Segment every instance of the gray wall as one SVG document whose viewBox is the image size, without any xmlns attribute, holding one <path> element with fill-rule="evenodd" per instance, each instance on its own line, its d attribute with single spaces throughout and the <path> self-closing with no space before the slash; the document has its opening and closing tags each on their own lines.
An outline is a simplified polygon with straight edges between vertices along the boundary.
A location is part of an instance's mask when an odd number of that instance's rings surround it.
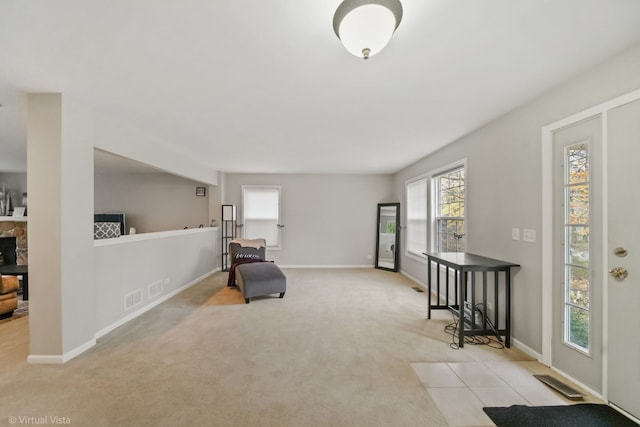
<svg viewBox="0 0 640 427">
<path fill-rule="evenodd" d="M 139 161 L 198 182 L 217 185 L 217 172 L 179 153 L 167 149 L 138 130 L 129 128 L 102 115 L 98 116 L 75 99 L 59 94 L 28 94 L 28 139 L 29 245 L 30 313 L 29 319 L 30 350 L 29 361 L 36 363 L 63 363 L 94 345 L 97 324 L 98 284 L 92 278 L 95 274 L 94 265 L 102 265 L 101 250 L 94 254 L 93 226 L 94 198 L 94 147 Z M 179 260 L 181 265 L 170 264 L 162 257 L 146 259 L 145 269 L 161 272 L 164 278 L 169 278 L 171 287 L 187 286 L 194 277 L 188 274 L 198 274 L 203 271 L 213 272 L 215 268 L 215 244 L 210 240 L 202 246 L 192 245 L 198 255 Z M 107 285 L 100 296 L 122 298 L 121 291 L 112 289 Z M 216 233 L 216 229 L 173 232 L 176 233 Z M 139 286 L 148 286 L 148 277 Z M 195 187 L 191 193 L 195 199 Z M 202 198 L 206 207 L 209 202 Z"/>
<path fill-rule="evenodd" d="M 405 197 L 404 183 L 408 179 L 436 169 L 463 158 L 467 157 L 467 247 L 470 252 L 518 263 L 522 266 L 514 275 L 513 298 L 513 337 L 538 352 L 541 352 L 541 287 L 541 193 L 541 130 L 543 126 L 640 87 L 640 44 L 606 63 L 587 72 L 527 103 L 521 107 L 397 173 L 394 178 L 395 196 L 404 203 Z M 402 242 L 401 263 L 403 272 L 426 283 L 426 264 L 407 257 Z M 533 229 L 537 231 L 537 244 L 511 240 L 512 227 Z"/>
<path fill-rule="evenodd" d="M 135 227 L 138 233 L 154 232 L 181 229 L 185 227 L 196 228 L 201 224 L 208 226 L 210 222 L 209 215 L 209 186 L 180 177 L 165 173 L 137 173 L 115 174 L 98 173 L 95 178 L 94 208 L 96 213 L 116 213 L 125 212 L 126 218 L 127 234 L 130 227 Z M 196 197 L 195 192 L 196 186 L 204 186 L 208 189 L 206 197 Z"/>
<path fill-rule="evenodd" d="M 4 173 L 0 172 L 0 193 L 2 190 L 3 183 L 4 184 L 6 191 L 10 191 L 12 195 L 13 206 L 22 206 L 22 193 L 27 192 L 27 173 L 10 173 L 6 172 Z"/>
<path fill-rule="evenodd" d="M 388 175 L 334 175 L 290 174 L 226 174 L 224 182 L 224 203 L 237 205 L 239 218 L 242 219 L 242 185 L 281 185 L 282 223 L 286 226 L 282 231 L 282 250 L 271 250 L 267 252 L 268 257 L 283 266 L 372 266 L 375 248 L 377 204 L 383 202 L 395 202 L 392 196 L 392 177 Z"/>
<path fill-rule="evenodd" d="M 94 282 L 96 293 L 96 325 L 97 335 L 101 336 L 123 323 L 134 313 L 139 310 L 144 310 L 161 299 L 163 300 L 211 273 L 215 256 L 218 237 L 218 229 L 207 228 L 202 230 L 177 231 L 143 236 L 139 235 L 106 241 L 99 241 L 94 248 L 95 263 Z M 124 296 L 138 290 L 142 290 L 142 302 L 129 312 L 124 310 Z M 162 282 L 162 293 L 153 297 L 149 295 L 149 285 L 158 281 Z"/>
</svg>

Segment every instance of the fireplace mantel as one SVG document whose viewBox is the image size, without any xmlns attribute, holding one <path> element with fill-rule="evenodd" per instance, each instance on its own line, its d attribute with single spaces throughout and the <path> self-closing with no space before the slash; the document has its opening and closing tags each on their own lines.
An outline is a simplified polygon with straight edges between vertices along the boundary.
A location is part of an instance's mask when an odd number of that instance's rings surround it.
<svg viewBox="0 0 640 427">
<path fill-rule="evenodd" d="M 27 222 L 28 218 L 27 216 L 0 216 L 0 221 L 4 221 L 23 222 Z"/>
</svg>

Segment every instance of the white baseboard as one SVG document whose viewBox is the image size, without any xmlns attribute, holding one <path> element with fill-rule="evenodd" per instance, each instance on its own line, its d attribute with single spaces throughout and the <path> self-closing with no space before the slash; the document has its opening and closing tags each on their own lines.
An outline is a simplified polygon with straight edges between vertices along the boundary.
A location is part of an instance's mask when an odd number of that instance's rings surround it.
<svg viewBox="0 0 640 427">
<path fill-rule="evenodd" d="M 279 268 L 298 269 L 341 269 L 360 268 L 374 268 L 374 265 L 282 265 L 278 264 Z"/>
<path fill-rule="evenodd" d="M 514 346 L 546 366 L 549 366 L 542 362 L 542 354 L 538 352 L 516 339 L 515 340 L 512 336 L 511 341 Z M 568 379 L 588 393 L 602 400 L 602 394 L 593 390 L 579 381 L 562 371 L 550 365 L 550 369 L 551 369 Z M 428 285 L 404 271 L 399 271 L 406 277 L 420 285 L 426 290 Z"/>
<path fill-rule="evenodd" d="M 62 355 L 29 355 L 27 358 L 27 362 L 31 364 L 62 364 L 74 358 L 80 354 L 88 350 L 96 345 L 96 339 L 94 338 L 81 345 Z"/>
<path fill-rule="evenodd" d="M 528 346 L 518 340 L 511 337 L 511 341 L 515 347 L 516 347 L 528 355 L 536 359 L 536 360 L 541 361 L 542 357 L 542 355 Z"/>
<path fill-rule="evenodd" d="M 64 363 L 63 359 L 63 355 L 53 356 L 55 355 L 29 355 L 27 358 L 27 363 L 34 364 L 60 364 Z"/>
<path fill-rule="evenodd" d="M 199 282 L 220 270 L 220 268 L 216 268 L 208 272 L 165 295 L 153 301 L 136 311 L 124 317 L 110 325 L 98 331 L 94 334 L 94 338 L 98 339 L 117 328 L 148 311 Z"/>
<path fill-rule="evenodd" d="M 406 277 L 413 281 L 419 285 L 426 291 L 428 287 L 428 284 L 423 282 L 402 270 L 400 270 L 400 273 Z"/>
<path fill-rule="evenodd" d="M 88 350 L 96 345 L 97 339 L 105 335 L 120 326 L 148 311 L 163 302 L 167 300 L 211 275 L 220 270 L 218 267 L 167 294 L 160 298 L 151 302 L 147 305 L 137 311 L 102 329 L 94 334 L 94 338 L 66 353 L 62 355 L 30 355 L 26 358 L 28 363 L 37 364 L 63 364 Z"/>
<path fill-rule="evenodd" d="M 616 405 L 610 402 L 607 404 L 613 408 L 624 415 L 628 418 L 635 422 L 635 423 L 640 424 L 640 418 L 638 418 L 623 409 Z"/>
<path fill-rule="evenodd" d="M 590 394 L 600 399 L 604 400 L 604 399 L 601 393 L 596 391 L 585 385 L 571 376 L 559 369 L 551 365 L 549 368 L 566 378 L 585 391 Z"/>
<path fill-rule="evenodd" d="M 600 399 L 604 400 L 601 392 L 597 392 L 563 371 L 553 366 L 548 365 L 542 361 L 542 354 L 537 352 L 521 342 L 513 338 L 512 337 L 512 342 L 514 346 L 526 353 L 528 355 L 536 359 L 537 361 L 553 370 L 569 380 L 590 394 Z"/>
<path fill-rule="evenodd" d="M 167 294 L 158 299 L 151 302 L 147 305 L 101 330 L 94 333 L 94 338 L 66 353 L 62 355 L 30 355 L 26 358 L 28 363 L 37 364 L 63 364 L 88 350 L 96 345 L 97 339 L 105 335 L 113 330 L 146 312 L 160 304 L 220 270 L 218 267 Z"/>
<path fill-rule="evenodd" d="M 542 355 L 523 343 L 516 339 L 515 340 L 512 336 L 511 341 L 513 345 L 528 355 L 534 358 L 540 362 Z M 428 284 L 423 282 L 415 277 L 411 275 L 406 272 L 401 270 L 400 273 L 406 277 L 413 281 L 423 288 L 424 291 L 427 292 Z"/>
</svg>

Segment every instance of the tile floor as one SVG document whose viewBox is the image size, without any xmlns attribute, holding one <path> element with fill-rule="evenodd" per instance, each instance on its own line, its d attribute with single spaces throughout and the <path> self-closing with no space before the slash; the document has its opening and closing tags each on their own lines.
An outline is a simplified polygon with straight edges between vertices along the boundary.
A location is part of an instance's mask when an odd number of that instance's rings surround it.
<svg viewBox="0 0 640 427">
<path fill-rule="evenodd" d="M 545 374 L 557 376 L 548 368 L 535 361 L 511 362 L 501 362 L 412 363 L 411 366 L 450 426 L 491 426 L 495 425 L 481 408 L 488 406 L 510 406 L 516 404 L 534 406 L 565 405 L 577 402 L 566 399 L 556 392 L 532 376 L 536 374 Z M 585 401 L 597 401 L 593 398 L 586 396 Z"/>
</svg>

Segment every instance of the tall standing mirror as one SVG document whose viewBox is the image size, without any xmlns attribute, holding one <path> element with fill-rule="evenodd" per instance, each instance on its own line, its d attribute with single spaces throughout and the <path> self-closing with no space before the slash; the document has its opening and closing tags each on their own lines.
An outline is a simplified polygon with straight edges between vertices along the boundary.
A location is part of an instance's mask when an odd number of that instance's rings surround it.
<svg viewBox="0 0 640 427">
<path fill-rule="evenodd" d="M 380 203 L 377 208 L 377 228 L 375 268 L 397 272 L 398 268 L 399 233 L 398 232 L 400 221 L 400 203 Z"/>
</svg>

